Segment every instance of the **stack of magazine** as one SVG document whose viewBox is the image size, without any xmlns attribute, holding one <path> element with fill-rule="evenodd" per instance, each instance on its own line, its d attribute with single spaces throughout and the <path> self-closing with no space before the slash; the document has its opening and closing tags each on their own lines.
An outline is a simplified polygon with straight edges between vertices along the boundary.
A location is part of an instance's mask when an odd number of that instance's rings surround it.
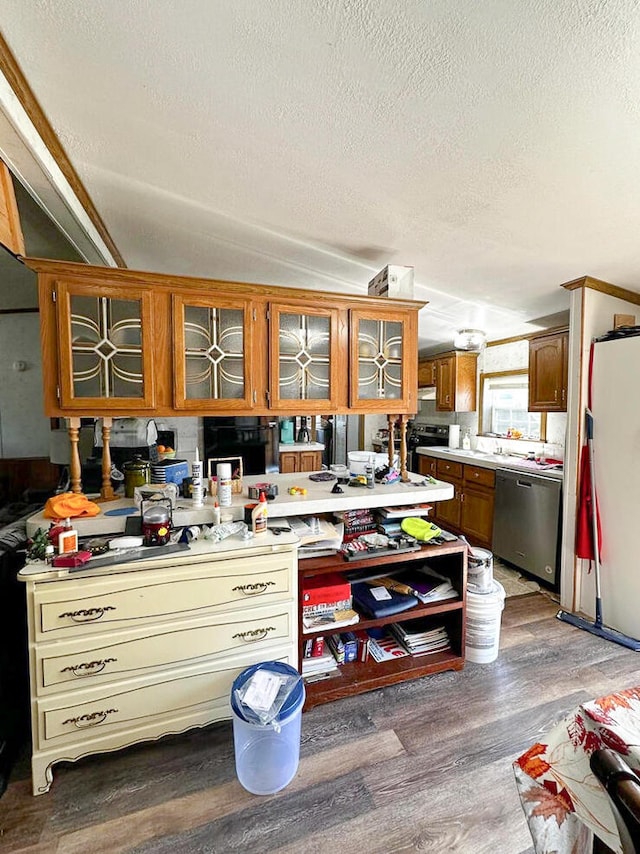
<svg viewBox="0 0 640 854">
<path fill-rule="evenodd" d="M 417 620 L 391 624 L 390 631 L 396 639 L 408 653 L 414 656 L 422 656 L 449 649 L 450 644 L 446 628 L 442 625 L 434 626 L 432 620 Z"/>
</svg>

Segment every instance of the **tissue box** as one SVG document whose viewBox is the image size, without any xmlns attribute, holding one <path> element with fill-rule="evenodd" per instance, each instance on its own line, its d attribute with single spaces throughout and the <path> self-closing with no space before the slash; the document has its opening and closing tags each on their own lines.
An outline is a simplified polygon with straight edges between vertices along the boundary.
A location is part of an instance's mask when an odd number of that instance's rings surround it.
<svg viewBox="0 0 640 854">
<path fill-rule="evenodd" d="M 369 282 L 368 289 L 368 295 L 378 297 L 383 296 L 393 298 L 413 299 L 414 293 L 414 267 L 393 265 L 386 267 L 382 270 Z"/>
</svg>

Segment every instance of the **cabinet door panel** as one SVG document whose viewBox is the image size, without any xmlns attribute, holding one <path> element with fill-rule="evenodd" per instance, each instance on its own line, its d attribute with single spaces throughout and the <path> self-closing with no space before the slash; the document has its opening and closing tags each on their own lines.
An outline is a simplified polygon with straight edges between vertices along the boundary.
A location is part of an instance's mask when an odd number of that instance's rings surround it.
<svg viewBox="0 0 640 854">
<path fill-rule="evenodd" d="M 299 472 L 312 472 L 319 471 L 322 466 L 322 453 L 319 451 L 304 451 L 300 453 L 300 459 Z"/>
<path fill-rule="evenodd" d="M 436 459 L 428 456 L 418 455 L 418 466 L 419 474 L 424 475 L 429 475 L 435 478 L 437 474 L 437 466 Z"/>
<path fill-rule="evenodd" d="M 245 410 L 253 408 L 253 399 L 250 376 L 250 359 L 253 352 L 250 302 L 246 300 L 173 295 L 174 334 L 174 403 L 178 409 L 204 409 Z"/>
<path fill-rule="evenodd" d="M 564 332 L 532 339 L 529 345 L 529 411 L 567 411 L 568 350 L 568 333 Z"/>
<path fill-rule="evenodd" d="M 270 408 L 290 411 L 293 404 L 304 402 L 306 411 L 319 412 L 337 405 L 338 369 L 339 352 L 338 339 L 339 313 L 337 309 L 321 308 L 301 311 L 299 306 L 277 304 L 270 304 L 270 329 L 271 349 Z"/>
<path fill-rule="evenodd" d="M 280 474 L 293 473 L 298 472 L 298 454 L 295 452 L 281 452 L 279 456 L 280 466 Z"/>
<path fill-rule="evenodd" d="M 494 491 L 490 489 L 476 488 L 465 485 L 461 507 L 461 526 L 466 535 L 474 542 L 490 547 L 492 540 L 494 505 Z"/>
<path fill-rule="evenodd" d="M 406 311 L 379 311 L 351 310 L 350 315 L 350 405 L 352 409 L 401 413 L 416 411 L 417 391 L 417 314 Z"/>
<path fill-rule="evenodd" d="M 454 497 L 446 501 L 440 501 L 436 503 L 436 512 L 438 523 L 446 528 L 448 527 L 457 530 L 460 528 L 461 520 L 461 497 L 460 482 L 448 479 L 445 481 L 454 486 Z"/>
<path fill-rule="evenodd" d="M 140 288 L 59 282 L 56 289 L 58 334 L 60 343 L 60 400 L 63 407 L 81 409 L 93 408 L 97 412 L 109 412 L 116 408 L 136 410 L 152 408 L 155 403 L 153 365 L 153 315 L 150 291 Z"/>
</svg>

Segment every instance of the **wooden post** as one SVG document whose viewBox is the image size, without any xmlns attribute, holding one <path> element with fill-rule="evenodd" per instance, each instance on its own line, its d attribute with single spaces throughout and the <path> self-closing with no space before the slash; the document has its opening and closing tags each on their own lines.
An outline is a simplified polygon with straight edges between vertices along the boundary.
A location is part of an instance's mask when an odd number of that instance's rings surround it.
<svg viewBox="0 0 640 854">
<path fill-rule="evenodd" d="M 110 437 L 112 426 L 112 417 L 103 417 L 102 422 L 103 455 L 102 458 L 102 484 L 99 501 L 109 501 L 116 500 L 117 497 L 111 485 L 111 468 L 112 464 L 110 452 Z"/>
<path fill-rule="evenodd" d="M 410 480 L 407 469 L 407 429 L 408 415 L 403 413 L 400 417 L 400 466 L 401 480 L 404 482 L 409 482 Z"/>
<path fill-rule="evenodd" d="M 395 441 L 394 425 L 395 423 L 395 416 L 391 415 L 388 415 L 388 451 L 389 469 L 393 468 L 394 459 Z"/>
<path fill-rule="evenodd" d="M 82 493 L 81 470 L 81 465 L 79 451 L 79 441 L 80 417 L 70 417 L 69 422 L 68 432 L 70 443 L 70 477 L 71 491 L 74 493 Z"/>
</svg>

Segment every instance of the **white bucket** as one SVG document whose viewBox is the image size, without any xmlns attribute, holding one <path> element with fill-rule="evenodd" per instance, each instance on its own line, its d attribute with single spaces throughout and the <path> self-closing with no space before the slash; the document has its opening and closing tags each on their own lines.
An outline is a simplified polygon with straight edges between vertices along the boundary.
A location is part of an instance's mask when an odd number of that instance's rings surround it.
<svg viewBox="0 0 640 854">
<path fill-rule="evenodd" d="M 466 660 L 476 663 L 489 663 L 494 661 L 498 655 L 502 611 L 504 607 L 505 597 L 505 590 L 499 582 L 493 581 L 491 592 L 480 594 L 467 591 L 466 608 L 466 631 L 465 654 Z"/>
<path fill-rule="evenodd" d="M 493 555 L 490 551 L 480 548 L 473 547 L 470 551 L 468 558 L 467 588 L 470 592 L 483 594 L 490 593 L 493 589 Z"/>
</svg>

